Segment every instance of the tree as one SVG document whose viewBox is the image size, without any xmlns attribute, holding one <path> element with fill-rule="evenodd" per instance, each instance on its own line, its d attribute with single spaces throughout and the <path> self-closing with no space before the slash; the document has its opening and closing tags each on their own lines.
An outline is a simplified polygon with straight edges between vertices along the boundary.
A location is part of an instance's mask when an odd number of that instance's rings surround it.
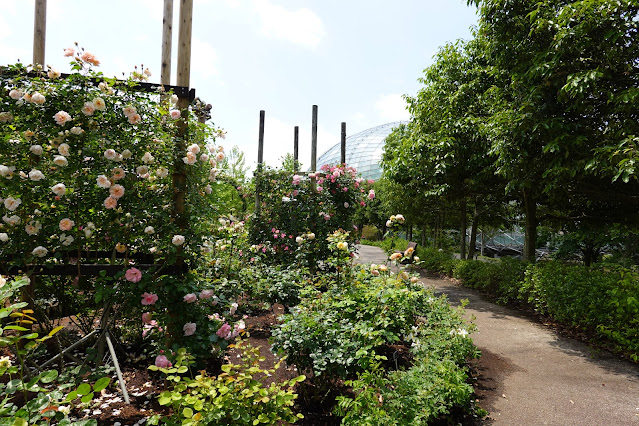
<svg viewBox="0 0 639 426">
<path fill-rule="evenodd" d="M 633 1 L 582 0 L 572 1 L 477 0 L 471 2 L 479 7 L 481 25 L 477 35 L 486 42 L 486 55 L 494 75 L 503 76 L 490 92 L 493 108 L 484 130 L 491 143 L 491 152 L 496 158 L 497 172 L 507 179 L 509 191 L 519 194 L 525 217 L 526 241 L 523 257 L 533 261 L 540 207 L 563 211 L 571 209 L 565 201 L 556 204 L 550 202 L 561 200 L 554 192 L 570 191 L 576 195 L 583 187 L 576 182 L 587 180 L 590 188 L 598 187 L 595 193 L 603 194 L 610 180 L 620 177 L 627 181 L 634 175 L 634 146 L 638 123 L 636 114 L 638 49 L 633 40 L 636 36 L 639 23 L 636 19 L 639 5 Z M 588 172 L 597 173 L 599 180 L 586 176 Z"/>
<path fill-rule="evenodd" d="M 495 175 L 491 159 L 487 154 L 489 149 L 488 141 L 480 131 L 480 125 L 486 115 L 486 108 L 481 96 L 492 84 L 493 78 L 488 74 L 482 52 L 483 46 L 480 40 L 469 42 L 460 41 L 445 46 L 436 54 L 436 63 L 424 71 L 425 77 L 419 80 L 425 85 L 415 97 L 406 97 L 412 117 L 408 125 L 397 129 L 388 139 L 383 161 L 385 176 L 398 183 L 407 184 L 431 197 L 441 198 L 459 208 L 460 252 L 463 259 L 466 255 L 466 230 L 468 226 L 468 208 L 472 205 L 474 209 L 471 235 L 476 236 L 483 200 L 503 192 L 503 183 Z M 475 244 L 471 243 L 471 254 Z"/>
</svg>

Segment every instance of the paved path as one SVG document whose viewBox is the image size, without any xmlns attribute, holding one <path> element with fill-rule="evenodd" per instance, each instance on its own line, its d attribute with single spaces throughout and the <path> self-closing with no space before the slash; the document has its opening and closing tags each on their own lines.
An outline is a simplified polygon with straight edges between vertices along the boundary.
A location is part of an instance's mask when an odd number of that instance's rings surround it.
<svg viewBox="0 0 639 426">
<path fill-rule="evenodd" d="M 477 291 L 459 286 L 449 280 L 430 277 L 422 273 L 423 284 L 448 295 L 450 302 L 457 305 L 461 299 L 468 299 L 467 312 L 478 327 L 478 332 L 472 335 L 474 343 L 482 352 L 482 358 L 475 364 L 480 375 L 476 390 L 480 398 L 480 406 L 490 412 L 486 424 L 497 425 L 591 425 L 595 426 L 639 425 L 639 366 L 621 360 L 607 353 L 595 350 L 580 342 L 559 336 L 550 329 L 534 322 L 514 310 L 485 301 Z M 382 263 L 386 257 L 381 249 L 369 246 L 360 246 L 358 263 Z"/>
</svg>

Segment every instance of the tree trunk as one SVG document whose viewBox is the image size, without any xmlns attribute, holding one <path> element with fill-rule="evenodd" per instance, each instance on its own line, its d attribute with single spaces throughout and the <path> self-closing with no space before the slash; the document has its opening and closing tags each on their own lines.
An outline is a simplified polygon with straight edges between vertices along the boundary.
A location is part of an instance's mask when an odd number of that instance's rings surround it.
<svg viewBox="0 0 639 426">
<path fill-rule="evenodd" d="M 460 207 L 460 241 L 459 239 L 460 247 L 459 245 L 460 251 L 460 259 L 466 259 L 466 237 L 467 221 L 466 200 L 462 200 Z"/>
<path fill-rule="evenodd" d="M 421 246 L 424 247 L 425 247 L 426 241 L 426 227 L 423 225 L 422 224 L 420 228 L 421 232 Z"/>
<path fill-rule="evenodd" d="M 476 245 L 477 233 L 479 218 L 480 214 L 479 213 L 478 201 L 476 199 L 473 213 L 473 217 L 471 227 L 471 231 L 469 245 L 468 258 L 473 260 L 476 252 Z"/>
<path fill-rule="evenodd" d="M 535 197 L 530 194 L 529 190 L 525 189 L 523 191 L 525 219 L 525 237 L 523 255 L 523 260 L 531 262 L 535 262 L 536 258 L 537 221 L 537 206 Z"/>
</svg>

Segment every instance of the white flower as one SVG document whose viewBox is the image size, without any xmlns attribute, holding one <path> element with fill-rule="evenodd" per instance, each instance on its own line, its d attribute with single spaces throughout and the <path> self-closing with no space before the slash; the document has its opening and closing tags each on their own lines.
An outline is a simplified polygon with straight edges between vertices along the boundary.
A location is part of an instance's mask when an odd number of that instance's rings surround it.
<svg viewBox="0 0 639 426">
<path fill-rule="evenodd" d="M 144 162 L 145 164 L 149 164 L 154 162 L 154 158 L 150 152 L 147 152 L 142 156 L 141 161 Z"/>
<path fill-rule="evenodd" d="M 104 153 L 104 157 L 109 160 L 115 160 L 117 156 L 117 152 L 115 150 L 111 149 L 107 149 Z"/>
<path fill-rule="evenodd" d="M 23 201 L 19 198 L 7 197 L 4 201 L 4 207 L 10 211 L 14 211 L 19 207 L 22 202 Z"/>
<path fill-rule="evenodd" d="M 190 323 L 187 323 L 183 326 L 184 336 L 189 336 L 194 334 L 197 328 L 196 323 L 188 322 Z"/>
<path fill-rule="evenodd" d="M 309 233 L 305 235 L 307 236 L 306 237 L 310 240 L 314 240 L 315 238 L 315 234 L 313 233 Z"/>
<path fill-rule="evenodd" d="M 38 156 L 42 155 L 43 151 L 43 149 L 41 145 L 33 145 L 30 147 L 30 151 L 35 155 L 39 155 Z"/>
<path fill-rule="evenodd" d="M 195 154 L 191 152 L 187 152 L 185 157 L 183 157 L 183 161 L 185 164 L 192 165 L 197 161 L 197 158 Z"/>
<path fill-rule="evenodd" d="M 63 406 L 59 406 L 57 410 L 64 414 L 67 415 L 71 412 L 71 407 L 70 405 L 67 405 Z"/>
<path fill-rule="evenodd" d="M 149 172 L 149 168 L 146 166 L 138 166 L 136 169 L 137 174 L 141 177 L 148 177 Z"/>
<path fill-rule="evenodd" d="M 302 236 L 297 236 L 299 237 L 296 237 L 296 241 L 298 244 L 302 244 L 304 242 L 304 238 L 300 237 Z"/>
<path fill-rule="evenodd" d="M 40 171 L 36 169 L 32 169 L 29 173 L 29 178 L 33 181 L 39 181 L 45 178 L 44 174 Z"/>
<path fill-rule="evenodd" d="M 185 237 L 181 235 L 174 235 L 172 239 L 172 244 L 174 244 L 176 246 L 181 246 L 185 241 Z"/>
<path fill-rule="evenodd" d="M 204 189 L 206 194 L 209 195 L 212 193 L 212 189 L 211 185 L 207 185 Z"/>
<path fill-rule="evenodd" d="M 97 185 L 102 188 L 107 189 L 111 187 L 111 183 L 109 179 L 104 175 L 99 175 L 97 178 Z"/>
<path fill-rule="evenodd" d="M 32 250 L 32 255 L 39 257 L 45 257 L 48 252 L 48 251 L 45 247 L 41 246 L 38 246 Z"/>
<path fill-rule="evenodd" d="M 209 155 L 207 154 L 202 154 L 200 157 L 200 162 L 201 160 L 204 164 L 205 163 L 209 161 Z"/>
<path fill-rule="evenodd" d="M 53 68 L 49 68 L 47 74 L 50 79 L 55 79 L 60 78 L 61 74 L 57 69 Z"/>
<path fill-rule="evenodd" d="M 238 304 L 234 302 L 234 303 L 231 304 L 230 313 L 232 315 L 234 315 L 238 307 Z"/>
<path fill-rule="evenodd" d="M 178 96 L 176 95 L 172 95 L 171 98 L 171 103 L 176 104 L 178 100 Z"/>
<path fill-rule="evenodd" d="M 9 92 L 9 96 L 14 100 L 18 100 L 22 98 L 23 94 L 24 93 L 20 90 L 18 89 L 14 89 Z"/>
<path fill-rule="evenodd" d="M 225 156 L 223 152 L 218 152 L 215 157 L 215 158 L 218 162 L 223 160 Z"/>
<path fill-rule="evenodd" d="M 59 238 L 62 245 L 64 246 L 68 246 L 72 244 L 74 240 L 73 236 L 62 233 Z"/>
<path fill-rule="evenodd" d="M 81 135 L 85 131 L 80 127 L 75 126 L 70 129 L 70 132 L 75 135 Z"/>
<path fill-rule="evenodd" d="M 9 356 L 2 356 L 4 357 L 0 357 L 0 368 L 7 368 L 11 367 L 12 364 L 11 359 Z M 0 277 L 0 287 L 2 287 L 6 282 L 5 278 Z"/>
<path fill-rule="evenodd" d="M 0 241 L 3 242 L 7 242 L 9 239 L 9 237 L 7 233 L 0 233 Z"/>
<path fill-rule="evenodd" d="M 45 96 L 38 92 L 36 92 L 32 95 L 31 100 L 31 102 L 35 103 L 39 105 L 40 105 L 44 104 L 46 100 Z"/>
<path fill-rule="evenodd" d="M 62 143 L 58 148 L 58 150 L 59 154 L 65 156 L 69 156 L 70 152 L 70 147 L 68 144 L 64 143 Z"/>
<path fill-rule="evenodd" d="M 348 208 L 350 205 L 348 202 L 344 202 L 344 208 Z"/>
<path fill-rule="evenodd" d="M 105 102 L 102 98 L 98 97 L 96 97 L 93 101 L 93 107 L 97 110 L 105 110 L 106 106 Z M 108 89 L 108 85 L 106 88 Z M 101 88 L 101 90 L 105 90 L 103 89 Z"/>
<path fill-rule="evenodd" d="M 201 149 L 199 145 L 197 144 L 192 144 L 187 148 L 187 152 L 191 152 L 194 154 L 199 154 Z"/>
<path fill-rule="evenodd" d="M 128 159 L 132 157 L 132 152 L 128 149 L 124 149 L 121 154 L 124 159 Z"/>
<path fill-rule="evenodd" d="M 68 165 L 68 161 L 65 156 L 60 155 L 54 156 L 53 163 L 57 165 L 57 166 L 64 167 Z"/>
<path fill-rule="evenodd" d="M 21 221 L 20 217 L 16 215 L 8 216 L 4 215 L 2 218 L 5 223 L 12 226 L 18 225 Z"/>
<path fill-rule="evenodd" d="M 156 172 L 157 177 L 162 178 L 164 178 L 168 176 L 169 172 L 169 170 L 165 167 L 160 167 Z"/>
<path fill-rule="evenodd" d="M 151 226 L 147 226 L 146 228 L 145 226 L 144 232 L 145 234 L 150 235 L 154 233 L 155 231 L 153 227 Z"/>
<path fill-rule="evenodd" d="M 60 196 L 64 195 L 66 190 L 66 186 L 62 183 L 58 183 L 51 188 L 52 191 L 55 195 Z"/>
<path fill-rule="evenodd" d="M 30 221 L 25 227 L 25 232 L 29 235 L 33 236 L 38 234 L 42 227 L 41 223 L 38 221 Z"/>
<path fill-rule="evenodd" d="M 288 197 L 284 196 L 283 198 L 282 196 L 282 202 L 289 202 L 292 200 Z"/>
</svg>

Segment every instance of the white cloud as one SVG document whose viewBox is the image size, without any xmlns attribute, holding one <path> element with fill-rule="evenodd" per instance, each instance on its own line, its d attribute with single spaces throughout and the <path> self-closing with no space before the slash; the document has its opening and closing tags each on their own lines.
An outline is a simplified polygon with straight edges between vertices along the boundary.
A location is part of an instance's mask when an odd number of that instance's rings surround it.
<svg viewBox="0 0 639 426">
<path fill-rule="evenodd" d="M 218 74 L 218 56 L 216 51 L 212 45 L 202 40 L 197 37 L 193 36 L 192 41 L 191 66 L 191 75 L 195 71 L 207 78 Z"/>
<path fill-rule="evenodd" d="M 408 120 L 410 119 L 410 114 L 407 109 L 407 104 L 400 94 L 381 95 L 375 103 L 375 106 L 378 112 L 379 118 L 385 122 Z"/>
<path fill-rule="evenodd" d="M 278 5 L 273 4 L 268 0 L 254 0 L 254 7 L 260 19 L 260 29 L 263 34 L 268 37 L 284 40 L 307 47 L 314 48 L 319 44 L 326 33 L 322 21 L 319 16 L 309 9 L 304 8 L 293 11 Z"/>
</svg>

